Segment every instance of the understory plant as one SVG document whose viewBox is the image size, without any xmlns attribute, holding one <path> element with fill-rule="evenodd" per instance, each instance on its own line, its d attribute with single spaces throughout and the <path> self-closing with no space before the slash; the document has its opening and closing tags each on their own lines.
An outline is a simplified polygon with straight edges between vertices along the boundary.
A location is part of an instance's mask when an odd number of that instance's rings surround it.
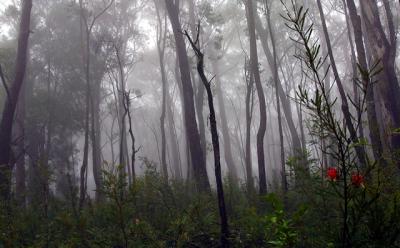
<svg viewBox="0 0 400 248">
<path fill-rule="evenodd" d="M 319 216 L 318 220 L 327 225 L 328 229 L 322 228 L 321 234 L 325 236 L 323 242 L 342 247 L 376 247 L 381 244 L 387 247 L 395 247 L 399 234 L 398 224 L 390 227 L 386 224 L 398 221 L 398 206 L 399 190 L 392 191 L 394 185 L 398 185 L 398 179 L 387 181 L 387 177 L 393 170 L 395 166 L 383 165 L 377 160 L 371 159 L 367 152 L 370 147 L 367 140 L 354 131 L 359 129 L 363 120 L 362 116 L 366 109 L 366 95 L 368 88 L 373 86 L 373 80 L 381 71 L 377 63 L 373 64 L 368 68 L 359 67 L 360 73 L 364 79 L 368 78 L 366 85 L 355 78 L 354 82 L 362 93 L 360 100 L 356 102 L 347 95 L 339 99 L 332 93 L 333 86 L 326 85 L 325 81 L 330 68 L 324 70 L 324 65 L 327 61 L 326 57 L 321 55 L 321 47 L 318 39 L 314 33 L 314 26 L 308 16 L 308 10 L 292 1 L 290 6 L 282 1 L 286 14 L 282 16 L 286 21 L 286 25 L 294 34 L 291 39 L 297 46 L 297 52 L 295 56 L 299 59 L 302 71 L 306 79 L 306 83 L 298 87 L 296 95 L 299 102 L 308 113 L 310 134 L 318 140 L 323 141 L 326 145 L 320 148 L 325 156 L 329 157 L 330 165 L 319 165 L 312 167 L 313 176 L 309 178 L 310 184 L 303 184 L 302 191 L 309 196 L 311 202 L 315 207 L 313 217 Z M 355 115 L 349 111 L 348 101 L 352 103 Z M 325 216 L 318 215 L 317 208 L 323 209 Z M 377 213 L 382 214 L 378 218 Z"/>
</svg>

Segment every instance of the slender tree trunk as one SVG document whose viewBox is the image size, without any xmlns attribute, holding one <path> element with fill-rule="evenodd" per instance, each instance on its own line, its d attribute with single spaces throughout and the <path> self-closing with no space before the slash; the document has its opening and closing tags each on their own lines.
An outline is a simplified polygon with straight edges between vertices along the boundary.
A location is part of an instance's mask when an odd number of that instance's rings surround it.
<svg viewBox="0 0 400 248">
<path fill-rule="evenodd" d="M 195 80 L 197 79 L 195 70 L 193 70 L 192 76 L 192 80 L 193 84 L 198 88 L 194 96 L 195 98 L 195 106 L 197 117 L 199 129 L 200 139 L 202 149 L 205 162 L 207 159 L 207 144 L 205 123 L 204 116 L 204 105 L 205 89 L 200 80 Z M 195 36 L 196 34 L 195 7 L 194 0 L 188 0 L 189 8 L 189 23 L 191 35 Z"/>
<path fill-rule="evenodd" d="M 294 155 L 301 157 L 303 152 L 301 149 L 301 142 L 294 123 L 293 119 L 289 100 L 285 93 L 284 89 L 283 89 L 281 81 L 279 77 L 279 74 L 275 75 L 275 72 L 273 75 L 277 88 L 282 105 L 282 109 L 285 115 L 285 118 L 289 128 L 291 135 L 293 145 L 294 149 Z M 271 71 L 278 70 L 275 67 L 274 58 L 268 44 L 268 37 L 267 30 L 264 29 L 262 25 L 261 20 L 258 14 L 255 17 L 255 26 L 258 34 L 261 38 L 260 40 L 265 54 L 267 58 Z"/>
<path fill-rule="evenodd" d="M 86 87 L 85 98 L 86 103 L 85 110 L 85 114 L 84 147 L 82 164 L 80 174 L 80 192 L 79 209 L 82 209 L 86 199 L 87 189 L 87 177 L 89 149 L 90 124 L 91 100 L 90 72 L 90 36 L 90 32 L 85 14 L 85 9 L 84 9 L 82 0 L 79 1 L 80 7 L 80 28 L 82 56 L 82 62 L 84 70 Z"/>
<path fill-rule="evenodd" d="M 257 134 L 257 154 L 258 158 L 259 180 L 259 193 L 263 195 L 267 193 L 267 187 L 265 166 L 264 147 L 264 138 L 266 130 L 266 111 L 265 98 L 260 76 L 258 61 L 257 48 L 255 30 L 254 16 L 253 9 L 253 0 L 247 0 L 245 5 L 246 9 L 248 28 L 250 36 L 250 58 L 251 70 L 254 77 L 255 84 L 257 91 L 259 101 L 260 115 L 260 123 L 259 128 Z"/>
<path fill-rule="evenodd" d="M 104 200 L 103 189 L 103 181 L 101 167 L 102 169 L 101 152 L 101 138 L 100 115 L 100 108 L 101 80 L 101 76 L 100 79 L 93 84 L 91 98 L 91 109 L 92 115 L 91 121 L 92 125 L 91 132 L 92 150 L 93 170 L 93 174 L 96 187 L 96 201 L 100 202 Z"/>
<path fill-rule="evenodd" d="M 186 35 L 190 42 L 193 50 L 194 50 L 197 57 L 197 70 L 204 86 L 206 90 L 207 95 L 210 114 L 210 125 L 212 140 L 214 156 L 215 169 L 215 173 L 217 188 L 218 201 L 219 211 L 221 223 L 221 247 L 229 247 L 229 230 L 225 202 L 221 170 L 220 157 L 220 150 L 218 132 L 215 111 L 214 107 L 212 91 L 211 86 L 211 82 L 206 78 L 204 70 L 204 56 L 199 47 L 198 46 L 198 37 L 194 43 L 191 39 L 188 33 L 186 31 Z M 198 32 L 200 32 L 200 25 L 197 27 L 199 28 Z"/>
<path fill-rule="evenodd" d="M 200 141 L 200 137 L 195 116 L 195 110 L 194 106 L 192 82 L 190 74 L 189 62 L 187 56 L 185 42 L 182 35 L 181 26 L 179 18 L 179 1 L 165 0 L 166 4 L 167 10 L 172 27 L 175 39 L 177 56 L 179 61 L 182 85 L 183 98 L 184 102 L 183 103 L 185 115 L 186 136 L 188 137 L 191 159 L 194 171 L 194 176 L 199 190 L 204 191 L 210 191 L 210 186 L 207 174 L 206 163 L 203 153 Z"/>
<path fill-rule="evenodd" d="M 9 95 L 8 95 L 3 109 L 0 127 L 0 200 L 9 200 L 11 191 L 11 172 L 12 170 L 10 162 L 12 130 L 14 116 L 18 99 L 24 80 L 27 62 L 28 42 L 30 31 L 30 25 L 32 4 L 32 0 L 24 0 L 22 3 L 22 7 L 19 31 L 17 53 L 15 68 L 15 75 L 14 80 L 9 90 Z"/>
<path fill-rule="evenodd" d="M 322 6 L 321 1 L 317 0 L 317 4 L 319 11 L 326 43 L 329 57 L 330 58 L 330 62 L 337 86 L 338 86 L 340 97 L 341 95 L 342 106 L 341 106 L 344 117 L 345 123 L 349 131 L 351 141 L 354 143 L 358 143 L 359 141 L 357 133 L 352 121 L 352 117 L 349 108 L 348 100 L 345 91 L 343 87 L 342 82 L 337 69 L 335 60 L 334 58 L 328 31 Z M 355 150 L 359 161 L 362 166 L 366 166 L 366 160 L 364 147 L 360 146 L 355 146 Z"/>
<path fill-rule="evenodd" d="M 231 141 L 228 124 L 228 120 L 226 114 L 225 104 L 224 97 L 222 93 L 221 81 L 219 69 L 218 60 L 212 59 L 212 65 L 215 77 L 215 81 L 217 97 L 221 122 L 221 128 L 224 147 L 224 155 L 228 170 L 229 170 L 229 176 L 232 182 L 236 183 L 237 179 L 237 169 L 236 164 L 233 158 L 231 146 Z"/>
<path fill-rule="evenodd" d="M 134 185 L 135 181 L 136 173 L 135 167 L 136 155 L 136 153 L 140 150 L 135 148 L 135 141 L 136 143 L 135 137 L 133 132 L 132 117 L 130 109 L 131 105 L 130 91 L 124 93 L 124 115 L 128 117 L 128 132 L 130 136 L 131 140 L 131 166 L 130 168 L 128 164 L 128 171 L 130 171 L 130 175 L 131 177 L 130 181 L 131 185 Z M 122 148 L 123 144 L 121 141 L 121 146 Z M 128 154 L 128 151 L 126 151 L 126 154 Z"/>
<path fill-rule="evenodd" d="M 131 185 L 133 181 L 133 177 L 131 169 L 132 168 L 129 164 L 129 160 L 127 140 L 127 136 L 126 117 L 130 108 L 126 106 L 126 93 L 127 95 L 126 86 L 126 77 L 124 68 L 125 64 L 125 52 L 126 46 L 119 47 L 115 44 L 114 45 L 115 52 L 117 59 L 119 74 L 119 84 L 117 87 L 118 91 L 118 106 L 120 115 L 119 116 L 120 139 L 119 158 L 119 165 L 123 167 L 121 171 L 121 177 L 123 177 L 123 172 L 127 172 L 128 176 L 128 181 Z M 129 98 L 128 101 L 129 104 Z"/>
<path fill-rule="evenodd" d="M 344 11 L 346 22 L 347 32 L 351 54 L 351 62 L 352 72 L 352 76 L 353 94 L 354 102 L 357 105 L 356 110 L 357 116 L 360 120 L 358 131 L 360 139 L 364 139 L 364 131 L 362 119 L 363 111 L 361 108 L 360 103 L 360 98 L 359 89 L 356 82 L 356 78 L 358 74 L 355 49 L 353 41 L 350 23 L 349 17 L 347 11 L 345 0 L 343 0 Z M 347 63 L 348 61 L 348 57 L 346 56 L 345 58 Z"/>
<path fill-rule="evenodd" d="M 160 120 L 161 142 L 161 163 L 162 173 L 167 182 L 168 180 L 168 172 L 166 154 L 167 154 L 166 147 L 166 136 L 165 127 L 166 109 L 166 105 L 168 86 L 167 78 L 165 68 L 164 59 L 166 44 L 167 30 L 166 23 L 166 18 L 164 18 L 164 28 L 163 23 L 160 15 L 159 10 L 157 3 L 155 3 L 157 13 L 158 25 L 157 32 L 158 30 L 157 37 L 157 47 L 161 74 L 162 90 L 162 94 L 161 113 Z"/>
<path fill-rule="evenodd" d="M 246 83 L 246 96 L 245 100 L 246 112 L 246 128 L 245 151 L 245 158 L 246 176 L 247 190 L 249 194 L 253 192 L 254 188 L 254 184 L 252 166 L 251 138 L 251 125 L 253 113 L 254 99 L 254 79 L 253 74 L 250 69 L 246 61 L 245 65 Z"/>
<path fill-rule="evenodd" d="M 85 118 L 85 122 L 84 141 L 84 145 L 83 158 L 81 167 L 80 172 L 80 194 L 79 205 L 79 209 L 82 209 L 85 201 L 86 196 L 87 184 L 87 172 L 88 164 L 89 144 L 89 127 L 90 129 L 89 122 L 90 117 L 89 114 L 89 106 L 90 102 L 89 97 L 86 97 Z"/>
<path fill-rule="evenodd" d="M 362 74 L 361 77 L 363 83 L 363 87 L 366 87 L 366 95 L 367 115 L 369 131 L 369 134 L 372 146 L 372 149 L 375 159 L 381 161 L 381 163 L 386 163 L 383 157 L 383 149 L 381 140 L 378 120 L 376 112 L 376 109 L 374 97 L 374 88 L 375 86 L 371 83 L 369 78 Z M 346 0 L 349 15 L 353 29 L 355 43 L 355 47 L 357 52 L 357 60 L 358 64 L 363 70 L 367 70 L 368 66 L 362 33 L 362 22 L 360 17 L 357 12 L 357 8 L 353 0 Z"/>
<path fill-rule="evenodd" d="M 173 112 L 174 105 L 170 95 L 169 90 L 167 90 L 166 101 L 167 115 L 169 135 L 169 138 L 172 156 L 172 160 L 175 170 L 175 179 L 182 179 L 182 164 L 181 160 L 179 144 L 178 140 L 177 131 L 174 118 L 174 110 Z"/>
<path fill-rule="evenodd" d="M 275 85 L 275 94 L 277 107 L 278 121 L 279 132 L 280 144 L 280 151 L 281 173 L 281 180 L 282 188 L 284 192 L 287 192 L 288 188 L 287 180 L 286 175 L 285 161 L 284 140 L 283 141 L 282 119 L 280 103 L 280 99 L 278 91 L 278 80 L 279 74 L 278 76 L 277 54 L 275 42 L 274 31 L 272 25 L 270 16 L 271 14 L 268 6 L 267 20 L 270 33 L 270 38 L 273 51 L 273 70 Z M 298 147 L 294 149 L 298 149 L 301 147 Z M 297 132 L 296 130 L 296 134 L 297 136 Z"/>
</svg>

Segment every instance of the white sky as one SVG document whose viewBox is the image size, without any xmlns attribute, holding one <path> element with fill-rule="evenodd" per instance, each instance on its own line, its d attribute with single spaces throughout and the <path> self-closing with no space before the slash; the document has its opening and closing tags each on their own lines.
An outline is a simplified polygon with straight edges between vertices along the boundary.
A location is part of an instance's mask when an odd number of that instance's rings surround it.
<svg viewBox="0 0 400 248">
<path fill-rule="evenodd" d="M 0 13 L 4 11 L 4 9 L 13 1 L 9 0 L 0 0 Z M 1 36 L 5 33 L 7 33 L 8 29 L 6 26 L 2 25 L 0 25 L 0 36 Z"/>
</svg>

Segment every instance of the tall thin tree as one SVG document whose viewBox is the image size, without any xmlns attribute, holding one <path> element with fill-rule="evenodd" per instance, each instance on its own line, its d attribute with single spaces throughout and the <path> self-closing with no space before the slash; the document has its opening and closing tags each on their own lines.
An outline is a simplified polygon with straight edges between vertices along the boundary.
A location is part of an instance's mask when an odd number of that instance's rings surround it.
<svg viewBox="0 0 400 248">
<path fill-rule="evenodd" d="M 253 1 L 251 0 L 246 0 L 245 5 L 246 10 L 247 22 L 249 32 L 250 40 L 250 64 L 251 72 L 254 77 L 255 87 L 256 87 L 258 96 L 260 113 L 260 123 L 259 128 L 257 134 L 257 155 L 258 159 L 259 179 L 259 193 L 264 195 L 267 191 L 267 186 L 265 166 L 264 145 L 264 138 L 266 131 L 266 108 L 265 97 L 262 85 L 261 80 L 258 61 L 257 46 L 256 40 L 255 29 Z"/>
<path fill-rule="evenodd" d="M 2 117 L 0 125 L 0 194 L 1 200 L 9 200 L 11 191 L 11 174 L 12 168 L 10 163 L 12 131 L 15 111 L 20 93 L 24 80 L 27 62 L 28 45 L 28 41 L 30 33 L 31 12 L 32 6 L 32 0 L 23 0 L 20 20 L 18 42 L 17 53 L 15 67 L 15 75 L 14 80 L 11 86 L 7 88 L 8 93 L 2 114 Z"/>
</svg>

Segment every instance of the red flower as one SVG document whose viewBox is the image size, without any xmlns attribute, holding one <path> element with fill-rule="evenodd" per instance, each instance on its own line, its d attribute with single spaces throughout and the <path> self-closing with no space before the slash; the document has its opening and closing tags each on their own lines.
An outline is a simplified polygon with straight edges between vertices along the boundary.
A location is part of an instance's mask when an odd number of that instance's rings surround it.
<svg viewBox="0 0 400 248">
<path fill-rule="evenodd" d="M 357 172 L 353 172 L 351 177 L 351 181 L 354 186 L 356 187 L 363 186 L 364 181 L 364 177 Z"/>
<path fill-rule="evenodd" d="M 329 167 L 327 170 L 327 177 L 330 179 L 328 180 L 335 181 L 339 178 L 339 174 L 337 168 L 333 167 Z"/>
</svg>

